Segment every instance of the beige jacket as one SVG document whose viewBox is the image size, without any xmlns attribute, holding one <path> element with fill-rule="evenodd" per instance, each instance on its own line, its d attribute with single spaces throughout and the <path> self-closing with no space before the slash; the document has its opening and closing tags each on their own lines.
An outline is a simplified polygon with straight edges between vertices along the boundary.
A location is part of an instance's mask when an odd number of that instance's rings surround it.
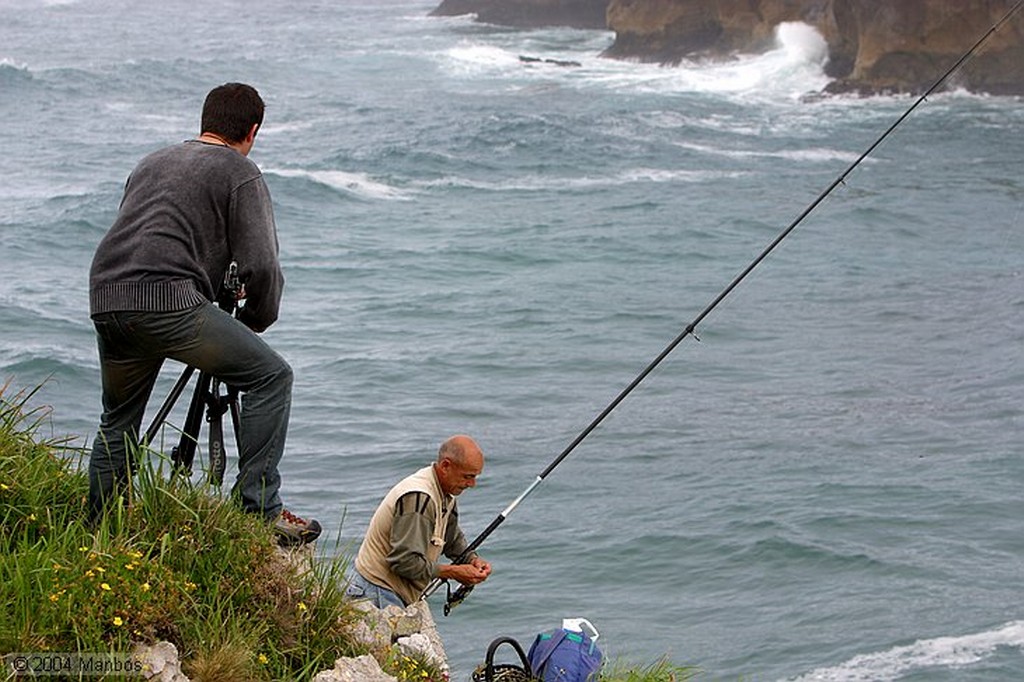
<svg viewBox="0 0 1024 682">
<path fill-rule="evenodd" d="M 371 582 L 395 592 L 408 605 L 419 599 L 430 580 L 412 580 L 396 574 L 391 568 L 387 560 L 392 551 L 391 533 L 398 499 L 409 492 L 422 492 L 430 497 L 434 514 L 433 529 L 428 545 L 421 550 L 430 564 L 436 564 L 445 548 L 445 537 L 449 520 L 455 508 L 455 497 L 443 493 L 431 464 L 402 480 L 389 491 L 374 513 L 356 559 L 355 565 L 358 572 Z"/>
</svg>

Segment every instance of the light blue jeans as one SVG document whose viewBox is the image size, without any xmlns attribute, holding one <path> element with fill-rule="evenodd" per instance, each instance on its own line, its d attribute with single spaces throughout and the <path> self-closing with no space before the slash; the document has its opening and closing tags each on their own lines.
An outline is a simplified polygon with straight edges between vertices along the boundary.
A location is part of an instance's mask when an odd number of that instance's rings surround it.
<svg viewBox="0 0 1024 682">
<path fill-rule="evenodd" d="M 291 367 L 254 332 L 212 302 L 186 310 L 171 312 L 112 312 L 94 316 L 101 367 L 103 413 L 89 463 L 89 518 L 95 521 L 112 498 L 126 494 L 128 480 L 135 469 L 134 452 L 147 403 L 164 360 L 168 357 L 207 373 L 241 392 L 238 477 L 232 491 L 245 510 L 272 519 L 281 511 L 279 463 L 284 449 L 290 412 L 293 377 Z"/>
<path fill-rule="evenodd" d="M 346 590 L 346 596 L 352 599 L 367 599 L 380 610 L 389 605 L 393 605 L 404 609 L 406 605 L 403 601 L 395 592 L 371 583 L 354 568 L 350 571 L 349 584 Z"/>
</svg>

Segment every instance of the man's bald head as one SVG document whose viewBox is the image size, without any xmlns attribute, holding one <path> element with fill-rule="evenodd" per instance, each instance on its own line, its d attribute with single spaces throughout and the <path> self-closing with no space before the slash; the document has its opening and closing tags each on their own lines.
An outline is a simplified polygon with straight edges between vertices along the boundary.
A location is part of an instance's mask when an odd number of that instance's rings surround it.
<svg viewBox="0 0 1024 682">
<path fill-rule="evenodd" d="M 459 495 L 464 490 L 475 486 L 477 477 L 483 471 L 484 459 L 482 451 L 476 442 L 469 436 L 460 434 L 450 437 L 440 446 L 437 460 L 434 467 L 442 488 L 447 495 Z"/>
</svg>

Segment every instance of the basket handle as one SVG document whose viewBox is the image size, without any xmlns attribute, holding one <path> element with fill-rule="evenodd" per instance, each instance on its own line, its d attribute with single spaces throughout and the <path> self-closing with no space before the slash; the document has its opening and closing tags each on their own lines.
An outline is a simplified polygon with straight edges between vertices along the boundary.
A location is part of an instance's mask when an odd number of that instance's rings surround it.
<svg viewBox="0 0 1024 682">
<path fill-rule="evenodd" d="M 485 678 L 486 682 L 493 682 L 494 668 L 494 656 L 498 647 L 503 644 L 508 644 L 512 646 L 518 655 L 522 663 L 525 672 L 531 679 L 533 676 L 532 668 L 521 646 L 515 639 L 505 636 L 501 636 L 492 641 L 487 650 L 486 659 Z"/>
</svg>

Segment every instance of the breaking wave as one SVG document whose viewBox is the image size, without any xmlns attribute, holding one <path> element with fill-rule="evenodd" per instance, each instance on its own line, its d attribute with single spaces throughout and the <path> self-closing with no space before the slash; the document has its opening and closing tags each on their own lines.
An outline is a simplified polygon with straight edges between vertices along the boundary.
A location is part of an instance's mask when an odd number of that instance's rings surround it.
<svg viewBox="0 0 1024 682">
<path fill-rule="evenodd" d="M 1013 621 L 994 630 L 959 636 L 947 636 L 921 640 L 884 651 L 859 655 L 834 667 L 817 669 L 791 680 L 791 682 L 892 682 L 908 674 L 930 668 L 960 669 L 981 662 L 992 655 L 1001 647 L 1024 649 L 1024 621 Z"/>
</svg>

